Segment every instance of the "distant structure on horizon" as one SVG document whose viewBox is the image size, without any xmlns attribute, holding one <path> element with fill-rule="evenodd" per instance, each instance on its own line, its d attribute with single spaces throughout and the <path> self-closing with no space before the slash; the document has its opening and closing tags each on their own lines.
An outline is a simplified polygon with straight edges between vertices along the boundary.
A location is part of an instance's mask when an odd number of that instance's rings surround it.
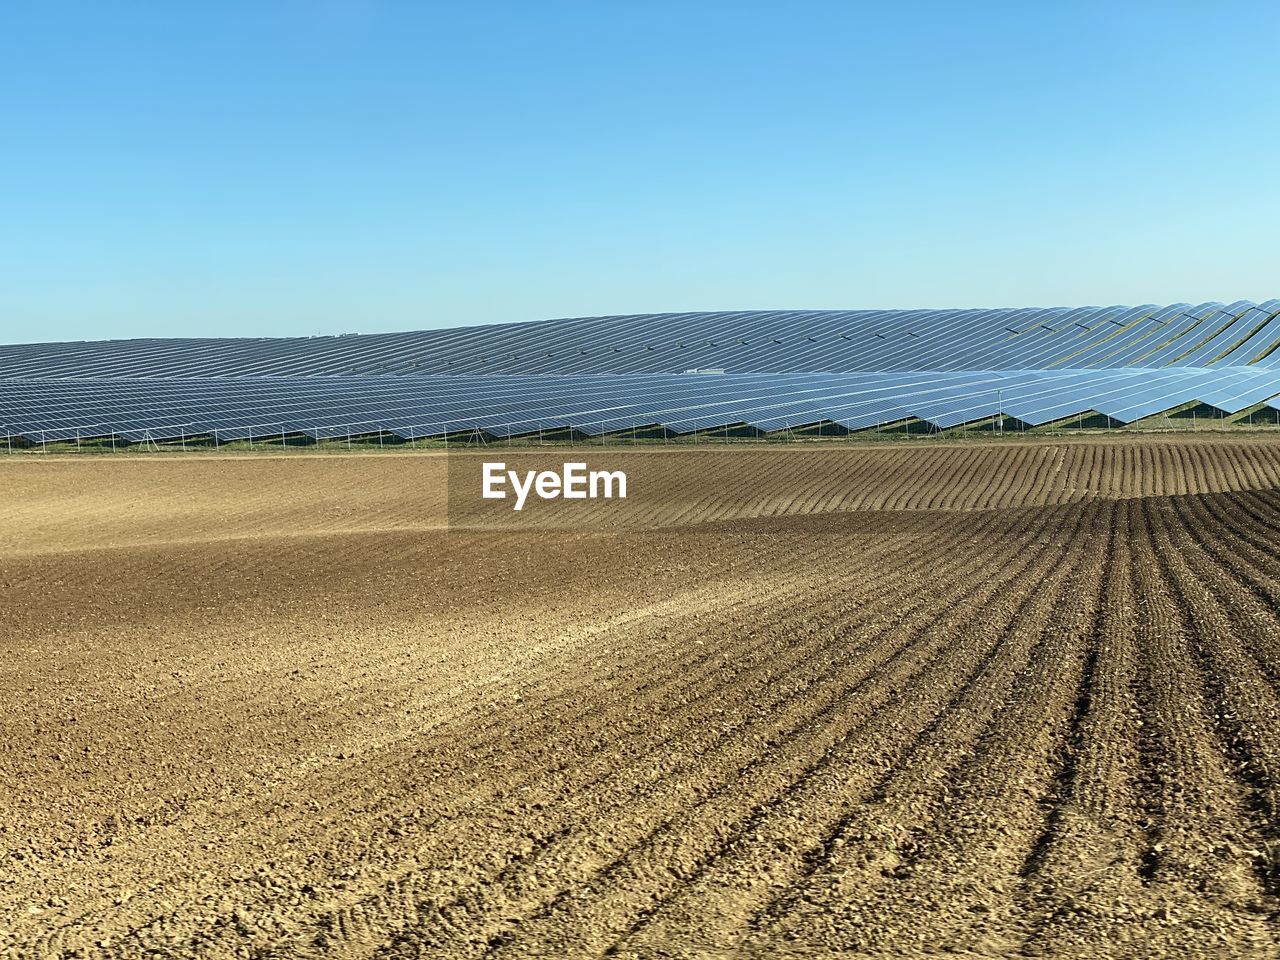
<svg viewBox="0 0 1280 960">
<path fill-rule="evenodd" d="M 590 436 L 640 430 L 656 433 L 894 430 L 938 431 L 956 427 L 1024 429 L 1048 425 L 1113 426 L 1178 413 L 1280 424 L 1280 300 L 1169 306 L 881 311 L 764 311 L 622 315 L 399 333 L 286 338 L 150 339 L 0 346 L 0 435 L 25 444 L 114 437 L 118 441 L 317 439 L 375 435 L 393 440 L 448 436 L 512 437 L 561 431 Z"/>
</svg>

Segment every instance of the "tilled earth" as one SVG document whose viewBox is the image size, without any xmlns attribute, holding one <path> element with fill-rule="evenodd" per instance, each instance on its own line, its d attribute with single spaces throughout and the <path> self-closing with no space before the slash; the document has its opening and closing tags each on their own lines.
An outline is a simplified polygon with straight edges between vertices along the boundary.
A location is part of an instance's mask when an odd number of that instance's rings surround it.
<svg viewBox="0 0 1280 960">
<path fill-rule="evenodd" d="M 429 455 L 63 459 L 22 455 L 0 463 L 0 951 L 14 957 L 401 957 L 886 955 L 1264 957 L 1280 956 L 1280 441 L 1216 438 L 634 454 L 643 524 L 632 527 L 446 529 L 443 457 Z M 744 480 L 707 489 L 707 465 L 716 455 Z"/>
</svg>

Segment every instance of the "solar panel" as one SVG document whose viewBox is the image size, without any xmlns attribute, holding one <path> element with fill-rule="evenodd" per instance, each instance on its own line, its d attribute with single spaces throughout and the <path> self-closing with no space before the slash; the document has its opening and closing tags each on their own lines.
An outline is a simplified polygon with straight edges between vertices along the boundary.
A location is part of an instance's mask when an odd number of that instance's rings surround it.
<svg viewBox="0 0 1280 960">
<path fill-rule="evenodd" d="M 111 436 L 135 440 L 214 436 L 220 441 L 295 434 L 318 438 L 387 432 L 406 439 L 480 430 L 498 437 L 568 427 L 592 435 L 660 423 L 683 433 L 741 423 L 766 431 L 832 421 L 853 430 L 913 417 L 942 429 L 1003 414 L 1035 426 L 1093 410 L 1124 423 L 1197 400 L 1232 413 L 1280 396 L 1280 300 L 1169 306 L 881 311 L 765 311 L 608 316 L 388 334 L 287 338 L 159 339 L 0 346 L 0 434 L 41 442 Z M 685 370 L 723 370 L 717 376 L 688 376 Z"/>
</svg>

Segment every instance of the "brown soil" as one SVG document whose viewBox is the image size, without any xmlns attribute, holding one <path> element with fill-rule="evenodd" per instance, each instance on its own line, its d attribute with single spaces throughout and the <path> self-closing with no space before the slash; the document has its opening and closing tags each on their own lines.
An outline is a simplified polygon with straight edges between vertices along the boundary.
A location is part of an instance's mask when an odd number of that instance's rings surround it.
<svg viewBox="0 0 1280 960">
<path fill-rule="evenodd" d="M 17 957 L 328 957 L 901 955 L 1276 957 L 1280 942 L 1280 441 L 1140 438 L 1123 442 L 628 454 L 644 484 L 619 523 L 548 529 L 536 514 L 489 529 L 448 529 L 443 456 L 0 459 L 0 950 Z"/>
</svg>

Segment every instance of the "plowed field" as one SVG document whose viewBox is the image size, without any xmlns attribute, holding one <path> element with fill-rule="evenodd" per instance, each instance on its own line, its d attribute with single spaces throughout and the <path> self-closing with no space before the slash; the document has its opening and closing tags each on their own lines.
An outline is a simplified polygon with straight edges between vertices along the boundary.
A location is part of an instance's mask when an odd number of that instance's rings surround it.
<svg viewBox="0 0 1280 960">
<path fill-rule="evenodd" d="M 629 453 L 638 482 L 623 521 L 554 529 L 532 515 L 484 529 L 449 529 L 440 455 L 0 459 L 0 952 L 17 957 L 594 957 L 965 954 L 982 956 L 1277 957 L 1280 946 L 1280 441 L 1137 438 L 1098 441 Z"/>
</svg>

